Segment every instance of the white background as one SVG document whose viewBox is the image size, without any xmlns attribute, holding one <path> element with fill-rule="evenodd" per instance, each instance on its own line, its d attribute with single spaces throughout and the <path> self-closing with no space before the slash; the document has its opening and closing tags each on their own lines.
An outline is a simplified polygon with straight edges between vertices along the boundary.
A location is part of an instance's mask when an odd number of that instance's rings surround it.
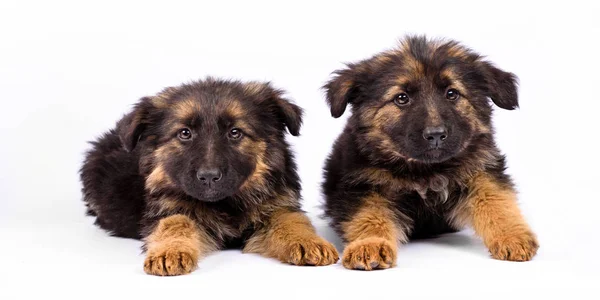
<svg viewBox="0 0 600 300">
<path fill-rule="evenodd" d="M 305 2 L 235 3 L 216 1 L 192 3 L 113 2 L 1 1 L 0 12 L 0 299 L 12 299 L 33 297 L 138 298 L 146 297 L 202 299 L 230 298 L 349 298 L 382 297 L 391 299 L 438 298 L 529 298 L 544 295 L 569 296 L 573 299 L 598 298 L 600 266 L 598 169 L 599 101 L 600 8 L 597 1 L 533 2 L 488 1 L 431 3 L 424 1 Z M 320 268 L 287 266 L 276 261 L 231 250 L 212 255 L 201 262 L 197 271 L 185 277 L 161 278 L 144 275 L 139 241 L 112 238 L 92 225 L 92 219 L 84 216 L 78 172 L 88 142 L 107 130 L 142 96 L 154 94 L 165 87 L 211 75 L 246 80 L 267 80 L 288 91 L 288 95 L 307 111 L 301 138 L 290 138 L 297 154 L 304 191 L 304 208 L 309 211 L 320 233 L 341 248 L 340 242 L 322 220 L 318 220 L 322 164 L 336 135 L 340 134 L 346 118 L 332 119 L 320 88 L 336 68 L 394 46 L 405 32 L 460 40 L 503 68 L 519 75 L 521 110 L 495 112 L 498 145 L 508 155 L 509 169 L 518 184 L 522 209 L 542 245 L 534 260 L 523 264 L 492 260 L 481 242 L 466 232 L 411 244 L 400 249 L 398 267 L 387 271 L 363 272 L 345 270 L 340 264 Z"/>
</svg>

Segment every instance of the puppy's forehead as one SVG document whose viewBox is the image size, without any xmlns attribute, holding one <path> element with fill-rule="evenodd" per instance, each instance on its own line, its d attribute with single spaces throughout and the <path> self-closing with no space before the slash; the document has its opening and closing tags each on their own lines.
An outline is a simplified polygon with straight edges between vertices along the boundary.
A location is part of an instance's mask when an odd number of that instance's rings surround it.
<svg viewBox="0 0 600 300">
<path fill-rule="evenodd" d="M 395 53 L 398 62 L 396 75 L 394 82 L 401 85 L 425 79 L 430 80 L 458 81 L 459 77 L 459 70 L 480 58 L 467 48 L 454 41 L 430 40 L 423 38 L 411 38 L 402 42 L 399 48 Z"/>
<path fill-rule="evenodd" d="M 248 102 L 231 95 L 221 97 L 214 95 L 206 97 L 196 95 L 194 96 L 188 96 L 173 102 L 170 111 L 175 118 L 181 122 L 186 123 L 192 122 L 195 119 L 201 119 L 209 121 L 217 121 L 221 119 L 236 120 L 241 120 L 249 117 L 249 112 L 244 102 Z"/>
<path fill-rule="evenodd" d="M 236 106 L 240 96 L 236 91 L 235 85 L 222 82 L 207 81 L 203 82 L 196 82 L 191 84 L 187 84 L 174 88 L 165 90 L 155 98 L 161 99 L 168 104 L 166 106 L 170 115 L 175 119 L 182 121 L 201 116 L 218 116 L 222 114 L 231 106 Z"/>
</svg>

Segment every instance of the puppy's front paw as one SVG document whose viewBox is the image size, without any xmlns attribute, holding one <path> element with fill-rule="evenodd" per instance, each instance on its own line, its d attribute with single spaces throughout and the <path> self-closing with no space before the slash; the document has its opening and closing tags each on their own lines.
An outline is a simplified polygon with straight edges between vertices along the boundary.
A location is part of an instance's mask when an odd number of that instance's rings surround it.
<svg viewBox="0 0 600 300">
<path fill-rule="evenodd" d="M 395 266 L 397 254 L 397 247 L 394 243 L 382 238 L 366 238 L 352 242 L 346 247 L 342 256 L 342 262 L 344 266 L 349 269 L 365 270 L 384 269 Z"/>
<path fill-rule="evenodd" d="M 490 241 L 488 248 L 493 258 L 501 260 L 518 261 L 530 261 L 536 253 L 539 247 L 537 240 L 533 233 L 529 232 L 526 232 L 518 235 L 509 235 Z"/>
<path fill-rule="evenodd" d="M 174 247 L 162 247 L 158 249 L 151 249 L 148 253 L 144 263 L 144 269 L 147 274 L 162 276 L 171 276 L 187 274 L 194 270 L 197 265 L 197 256 L 192 251 L 188 251 L 182 248 Z"/>
<path fill-rule="evenodd" d="M 332 244 L 319 237 L 300 240 L 296 242 L 292 242 L 281 258 L 282 261 L 296 265 L 304 265 L 321 266 L 333 264 L 338 261 L 339 257 L 338 252 Z"/>
</svg>

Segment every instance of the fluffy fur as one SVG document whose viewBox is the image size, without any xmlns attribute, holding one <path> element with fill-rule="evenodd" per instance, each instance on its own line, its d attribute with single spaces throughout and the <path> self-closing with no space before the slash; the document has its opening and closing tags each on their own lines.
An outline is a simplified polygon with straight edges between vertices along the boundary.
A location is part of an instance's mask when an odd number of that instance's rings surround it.
<svg viewBox="0 0 600 300">
<path fill-rule="evenodd" d="M 518 106 L 516 76 L 499 69 L 476 53 L 454 41 L 432 40 L 418 36 L 405 38 L 396 49 L 386 51 L 337 71 L 333 79 L 326 84 L 327 100 L 333 117 L 340 117 L 350 104 L 352 112 L 344 131 L 337 140 L 325 166 L 325 180 L 322 187 L 325 197 L 325 213 L 332 225 L 347 242 L 342 261 L 347 268 L 368 270 L 394 266 L 397 245 L 413 238 L 429 237 L 471 226 L 484 241 L 494 258 L 517 261 L 530 260 L 539 248 L 536 238 L 520 214 L 516 202 L 516 193 L 511 179 L 505 172 L 505 158 L 495 145 L 491 123 L 492 101 L 499 107 L 511 110 Z"/>
<path fill-rule="evenodd" d="M 166 89 L 154 96 L 142 98 L 130 113 L 124 116 L 113 129 L 92 143 L 92 148 L 87 154 L 81 172 L 84 198 L 89 214 L 96 217 L 96 224 L 115 236 L 143 239 L 147 257 L 144 268 L 147 273 L 157 275 L 177 275 L 192 272 L 200 258 L 212 251 L 228 247 L 242 247 L 244 251 L 258 253 L 297 265 L 328 265 L 338 260 L 338 254 L 332 245 L 316 235 L 315 230 L 300 208 L 300 184 L 293 156 L 285 139 L 285 128 L 293 135 L 299 135 L 303 110 L 284 98 L 283 93 L 266 83 L 228 81 L 209 79 Z"/>
</svg>

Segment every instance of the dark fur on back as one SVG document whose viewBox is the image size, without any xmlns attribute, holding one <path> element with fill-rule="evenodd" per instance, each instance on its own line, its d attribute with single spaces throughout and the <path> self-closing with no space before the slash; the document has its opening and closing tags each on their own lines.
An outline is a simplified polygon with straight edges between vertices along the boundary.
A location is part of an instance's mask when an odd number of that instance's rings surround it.
<svg viewBox="0 0 600 300">
<path fill-rule="evenodd" d="M 400 225 L 405 227 L 409 238 L 427 237 L 460 229 L 453 223 L 452 212 L 469 194 L 468 183 L 478 173 L 487 173 L 504 186 L 512 186 L 511 180 L 505 173 L 505 159 L 494 143 L 491 121 L 492 102 L 503 109 L 513 109 L 518 106 L 516 80 L 513 74 L 499 70 L 476 53 L 454 41 L 430 40 L 424 37 L 406 37 L 397 49 L 386 51 L 337 71 L 334 78 L 325 85 L 332 116 L 339 118 L 350 104 L 352 113 L 344 130 L 337 140 L 325 165 L 325 180 L 322 186 L 325 197 L 325 215 L 331 219 L 332 226 L 343 236 L 343 224 L 349 221 L 364 204 L 361 199 L 374 192 L 390 200 Z M 427 127 L 445 125 L 449 134 L 443 147 L 430 149 L 430 141 L 422 137 L 422 133 Z M 448 89 L 456 89 L 461 96 L 452 101 L 453 95 Z M 405 104 L 399 101 L 403 96 L 411 101 Z"/>
<path fill-rule="evenodd" d="M 284 98 L 281 91 L 273 88 L 269 83 L 228 81 L 209 78 L 204 80 L 166 89 L 154 96 L 142 98 L 131 112 L 118 121 L 117 126 L 92 143 L 92 149 L 87 153 L 81 172 L 84 200 L 88 209 L 88 214 L 96 217 L 96 224 L 116 236 L 131 238 L 142 238 L 149 235 L 159 220 L 170 215 L 182 214 L 191 218 L 211 236 L 219 246 L 238 245 L 275 209 L 286 208 L 292 211 L 300 211 L 300 184 L 293 155 L 285 139 L 286 127 L 292 135 L 299 135 L 302 113 L 301 109 Z M 220 170 L 223 178 L 208 185 L 202 185 L 198 179 L 202 170 Z M 233 128 L 241 130 L 242 136 L 238 137 Z M 189 129 L 189 140 L 186 132 L 182 133 L 182 129 Z"/>
</svg>

